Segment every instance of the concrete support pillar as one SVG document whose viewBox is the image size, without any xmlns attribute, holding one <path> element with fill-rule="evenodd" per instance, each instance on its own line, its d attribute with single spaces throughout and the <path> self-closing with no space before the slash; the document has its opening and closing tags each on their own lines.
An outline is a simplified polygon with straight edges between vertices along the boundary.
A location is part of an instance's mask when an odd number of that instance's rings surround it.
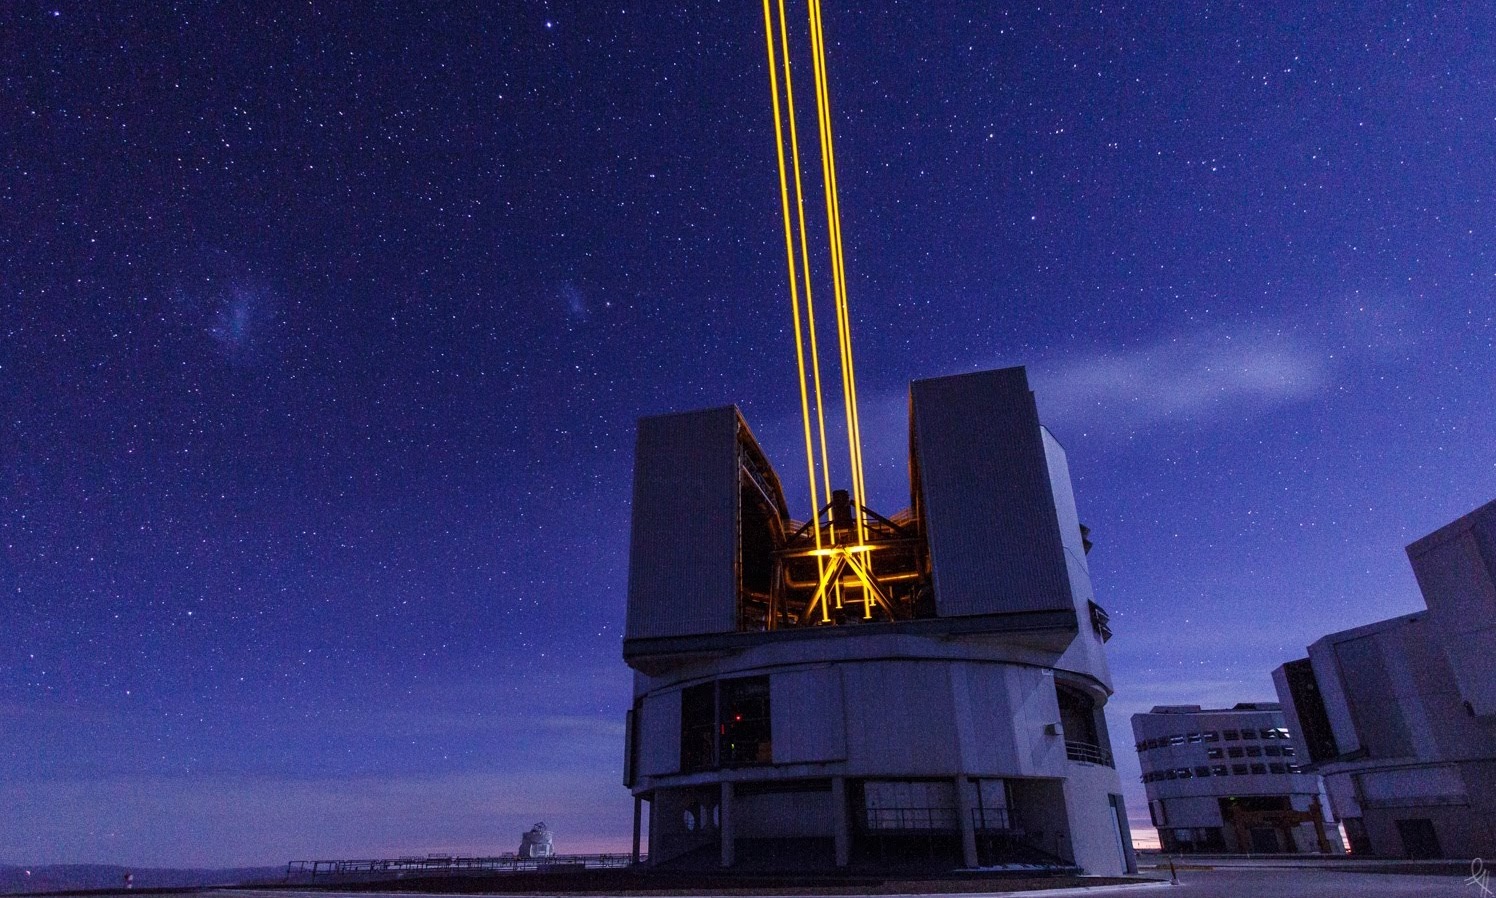
<svg viewBox="0 0 1496 898">
<path fill-rule="evenodd" d="M 1322 854 L 1331 854 L 1333 849 L 1327 837 L 1326 832 L 1323 809 L 1317 794 L 1311 801 L 1310 809 L 1313 819 L 1318 851 Z"/>
<path fill-rule="evenodd" d="M 730 782 L 722 782 L 720 789 L 719 809 L 720 825 L 719 833 L 720 843 L 720 865 L 726 869 L 735 865 L 735 829 L 733 815 L 734 784 Z"/>
<path fill-rule="evenodd" d="M 641 849 L 642 799 L 635 795 L 633 807 L 633 818 L 631 864 L 636 866 L 640 863 Z"/>
<path fill-rule="evenodd" d="M 955 779 L 956 807 L 960 831 L 962 852 L 964 867 L 976 869 L 979 865 L 975 834 L 975 827 L 969 790 L 970 782 L 966 776 L 959 776 Z"/>
<path fill-rule="evenodd" d="M 838 776 L 831 779 L 831 797 L 834 825 L 834 847 L 835 863 L 837 867 L 847 867 L 850 862 L 849 808 L 846 796 L 845 778 Z"/>
<path fill-rule="evenodd" d="M 655 866 L 655 853 L 654 834 L 660 831 L 660 802 L 655 801 L 661 793 L 651 792 L 649 796 L 649 808 L 645 812 L 645 832 L 652 836 L 649 842 L 649 859 L 645 862 L 651 867 Z"/>
</svg>

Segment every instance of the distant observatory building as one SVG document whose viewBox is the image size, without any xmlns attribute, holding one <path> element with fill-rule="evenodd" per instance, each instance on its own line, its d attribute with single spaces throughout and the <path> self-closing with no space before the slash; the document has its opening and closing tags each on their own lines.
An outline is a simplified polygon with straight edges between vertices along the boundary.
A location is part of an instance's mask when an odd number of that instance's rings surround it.
<svg viewBox="0 0 1496 898">
<path fill-rule="evenodd" d="M 1107 875 L 1136 870 L 1120 788 L 1102 710 L 1112 690 L 1103 647 L 1111 632 L 1088 579 L 1086 530 L 1079 524 L 1064 450 L 1040 423 L 1023 367 L 914 382 L 910 394 L 911 508 L 889 516 L 858 512 L 840 492 L 814 522 L 791 520 L 777 477 L 735 406 L 646 418 L 638 424 L 625 656 L 636 675 L 624 779 L 635 797 L 635 846 L 646 823 L 651 866 L 719 865 L 727 867 L 1041 863 Z"/>
</svg>

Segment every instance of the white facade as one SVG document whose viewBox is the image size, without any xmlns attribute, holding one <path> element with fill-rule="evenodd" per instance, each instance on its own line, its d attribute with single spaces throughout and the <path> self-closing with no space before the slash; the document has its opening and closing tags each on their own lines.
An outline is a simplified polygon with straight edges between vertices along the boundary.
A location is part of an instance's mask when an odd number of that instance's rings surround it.
<svg viewBox="0 0 1496 898">
<path fill-rule="evenodd" d="M 1296 719 L 1315 770 L 1322 773 L 1335 815 L 1345 827 L 1352 852 L 1384 856 L 1474 858 L 1496 856 L 1496 630 L 1496 505 L 1494 501 L 1408 546 L 1408 554 L 1429 609 L 1329 635 L 1309 646 L 1309 657 L 1283 665 L 1273 673 L 1277 690 L 1292 719 Z"/>
<path fill-rule="evenodd" d="M 967 867 L 1025 861 L 1113 874 L 1136 868 L 1102 709 L 1111 692 L 1102 643 L 1111 635 L 1092 595 L 1063 449 L 1042 429 L 1021 368 L 917 383 L 911 401 L 912 510 L 880 520 L 912 565 L 890 574 L 900 598 L 877 618 L 840 611 L 835 621 L 806 620 L 800 607 L 784 611 L 782 559 L 802 525 L 787 518 L 774 476 L 734 408 L 641 421 L 625 657 L 636 673 L 626 775 L 654 865 L 719 864 L 724 867 L 938 865 Z M 871 567 L 888 573 L 875 550 Z"/>
<path fill-rule="evenodd" d="M 1287 726 L 1279 704 L 1241 703 L 1230 709 L 1203 709 L 1199 706 L 1161 706 L 1131 718 L 1152 819 L 1165 852 L 1277 853 L 1340 853 L 1342 849 L 1337 829 L 1327 822 L 1327 810 L 1321 801 L 1319 777 L 1302 769 L 1303 751 Z"/>
</svg>

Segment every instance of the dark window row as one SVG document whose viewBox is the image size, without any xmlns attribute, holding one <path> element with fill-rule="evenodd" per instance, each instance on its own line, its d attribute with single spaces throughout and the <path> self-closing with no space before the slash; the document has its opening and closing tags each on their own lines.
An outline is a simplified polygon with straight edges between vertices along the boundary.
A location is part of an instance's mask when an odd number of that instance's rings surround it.
<svg viewBox="0 0 1496 898">
<path fill-rule="evenodd" d="M 1290 745 L 1279 746 L 1275 745 L 1260 746 L 1251 745 L 1246 747 L 1209 748 L 1206 753 L 1208 759 L 1220 759 L 1224 757 L 1235 758 L 1247 757 L 1251 758 L 1262 757 L 1294 757 L 1296 753 L 1295 748 Z"/>
<path fill-rule="evenodd" d="M 1140 752 L 1165 747 L 1225 741 L 1281 740 L 1290 738 L 1288 730 L 1282 727 L 1255 729 L 1232 729 L 1220 731 L 1207 731 L 1187 733 L 1155 738 L 1136 743 L 1136 749 Z"/>
<path fill-rule="evenodd" d="M 1193 767 L 1183 767 L 1160 771 L 1145 772 L 1142 778 L 1143 783 L 1159 782 L 1171 780 L 1228 776 L 1283 774 L 1290 773 L 1296 774 L 1304 772 L 1302 765 L 1274 762 L 1266 763 L 1201 765 Z"/>
</svg>

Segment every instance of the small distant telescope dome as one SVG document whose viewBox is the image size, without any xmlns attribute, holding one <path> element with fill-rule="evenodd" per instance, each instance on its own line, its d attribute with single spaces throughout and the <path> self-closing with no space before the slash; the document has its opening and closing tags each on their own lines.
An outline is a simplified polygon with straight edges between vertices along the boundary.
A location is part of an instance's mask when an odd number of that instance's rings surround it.
<svg viewBox="0 0 1496 898">
<path fill-rule="evenodd" d="M 519 858 L 548 858 L 554 855 L 552 833 L 544 822 L 537 822 L 529 831 L 522 833 L 522 840 L 518 852 Z"/>
</svg>

